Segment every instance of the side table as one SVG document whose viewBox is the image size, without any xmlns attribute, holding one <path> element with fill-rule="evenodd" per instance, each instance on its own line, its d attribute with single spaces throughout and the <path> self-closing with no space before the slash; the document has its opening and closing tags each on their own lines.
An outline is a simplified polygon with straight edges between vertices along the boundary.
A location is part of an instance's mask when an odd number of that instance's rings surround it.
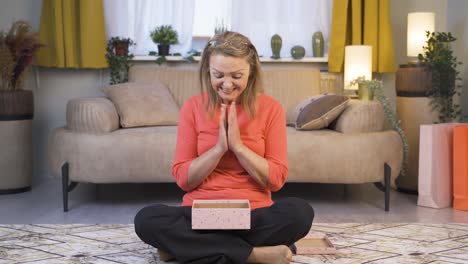
<svg viewBox="0 0 468 264">
<path fill-rule="evenodd" d="M 420 126 L 426 124 L 432 124 L 437 121 L 437 115 L 432 112 L 429 104 L 430 100 L 428 97 L 423 97 L 397 96 L 396 104 L 397 108 L 397 113 L 401 122 L 401 126 L 406 135 L 409 147 L 409 151 L 407 159 L 407 168 L 405 176 L 400 175 L 396 180 L 396 185 L 401 191 L 412 192 L 416 192 L 418 189 L 418 174 L 419 154 Z"/>
</svg>

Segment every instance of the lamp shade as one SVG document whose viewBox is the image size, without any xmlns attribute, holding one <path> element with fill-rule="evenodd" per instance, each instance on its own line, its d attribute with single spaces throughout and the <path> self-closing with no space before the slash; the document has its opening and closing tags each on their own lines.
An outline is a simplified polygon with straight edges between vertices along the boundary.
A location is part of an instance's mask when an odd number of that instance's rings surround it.
<svg viewBox="0 0 468 264">
<path fill-rule="evenodd" d="M 372 76 L 372 46 L 364 45 L 351 45 L 345 47 L 345 58 L 344 81 L 344 89 L 356 90 L 358 89 L 357 85 L 351 86 L 350 82 L 358 77 L 363 76 L 367 80 L 371 80 Z"/>
<path fill-rule="evenodd" d="M 423 47 L 427 39 L 426 35 L 426 31 L 434 32 L 435 28 L 435 14 L 430 12 L 417 12 L 408 14 L 407 35 L 407 57 L 416 57 L 423 52 Z"/>
</svg>

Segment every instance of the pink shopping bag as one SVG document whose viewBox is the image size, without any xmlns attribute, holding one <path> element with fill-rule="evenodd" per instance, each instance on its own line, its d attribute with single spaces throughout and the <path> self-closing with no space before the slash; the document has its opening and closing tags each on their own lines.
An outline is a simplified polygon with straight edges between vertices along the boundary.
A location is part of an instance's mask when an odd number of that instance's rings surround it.
<svg viewBox="0 0 468 264">
<path fill-rule="evenodd" d="M 435 208 L 443 208 L 450 207 L 452 203 L 453 192 L 452 188 L 453 162 L 453 128 L 459 123 L 445 123 L 441 124 L 420 125 L 419 167 L 418 174 L 418 205 Z"/>
</svg>

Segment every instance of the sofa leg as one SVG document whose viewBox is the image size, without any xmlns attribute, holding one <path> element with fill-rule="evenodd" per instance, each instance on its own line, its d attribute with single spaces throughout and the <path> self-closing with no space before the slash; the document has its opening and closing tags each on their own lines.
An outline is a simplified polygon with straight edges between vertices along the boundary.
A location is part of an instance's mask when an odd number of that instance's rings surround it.
<svg viewBox="0 0 468 264">
<path fill-rule="evenodd" d="M 65 162 L 62 166 L 61 170 L 62 174 L 62 182 L 63 202 L 63 208 L 64 212 L 68 212 L 68 193 L 72 191 L 77 185 L 79 183 L 75 182 L 71 182 L 69 186 L 69 166 L 68 162 Z"/>
<path fill-rule="evenodd" d="M 390 183 L 391 171 L 391 167 L 386 163 L 384 163 L 384 178 L 385 186 L 383 186 L 381 182 L 378 182 L 374 183 L 375 186 L 384 193 L 385 199 L 385 211 L 389 211 L 390 193 Z"/>
</svg>

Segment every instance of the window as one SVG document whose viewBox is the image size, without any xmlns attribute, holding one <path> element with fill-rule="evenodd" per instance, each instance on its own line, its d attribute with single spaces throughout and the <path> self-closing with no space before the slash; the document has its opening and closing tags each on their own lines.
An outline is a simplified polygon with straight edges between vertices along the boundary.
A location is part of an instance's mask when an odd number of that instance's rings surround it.
<svg viewBox="0 0 468 264">
<path fill-rule="evenodd" d="M 195 0 L 195 10 L 194 17 L 193 30 L 192 34 L 194 37 L 194 39 L 201 38 L 208 38 L 212 36 L 214 32 L 216 26 L 222 26 L 226 28 L 230 29 L 231 19 L 231 0 Z"/>
<path fill-rule="evenodd" d="M 312 36 L 315 31 L 322 31 L 325 41 L 325 53 L 327 53 L 331 18 L 332 0 L 226 0 L 104 0 L 107 36 L 109 38 L 116 36 L 132 38 L 137 44 L 131 51 L 136 55 L 147 55 L 149 51 L 156 50 L 156 46 L 151 40 L 149 32 L 157 26 L 168 24 L 172 25 L 177 31 L 179 35 L 179 45 L 171 45 L 171 53 L 178 52 L 184 54 L 193 49 L 201 51 L 206 43 L 207 39 L 213 36 L 215 27 L 221 25 L 230 30 L 239 32 L 250 38 L 261 56 L 270 57 L 272 53 L 270 42 L 272 35 L 279 34 L 282 38 L 281 57 L 291 57 L 290 52 L 292 45 L 302 45 L 306 51 L 306 56 L 312 56 Z"/>
</svg>

